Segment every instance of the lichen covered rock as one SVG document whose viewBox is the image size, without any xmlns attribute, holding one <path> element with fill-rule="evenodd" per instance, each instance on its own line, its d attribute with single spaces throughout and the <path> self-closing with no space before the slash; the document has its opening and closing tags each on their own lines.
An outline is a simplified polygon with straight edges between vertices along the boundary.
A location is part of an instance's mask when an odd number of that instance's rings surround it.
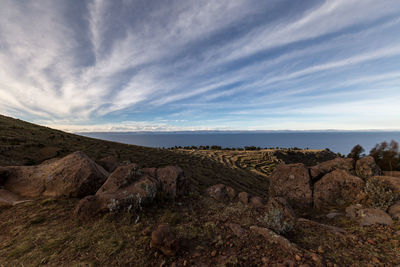
<svg viewBox="0 0 400 267">
<path fill-rule="evenodd" d="M 374 158 L 370 156 L 368 156 L 358 160 L 356 163 L 355 171 L 357 176 L 363 179 L 366 179 L 370 177 L 375 176 L 381 175 L 382 172 L 375 162 Z"/>
<path fill-rule="evenodd" d="M 314 184 L 314 206 L 319 209 L 326 206 L 341 206 L 345 204 L 353 202 L 357 197 L 363 190 L 365 185 L 364 181 L 360 178 L 354 176 L 343 170 L 337 170 L 325 175 L 323 178 Z"/>
</svg>

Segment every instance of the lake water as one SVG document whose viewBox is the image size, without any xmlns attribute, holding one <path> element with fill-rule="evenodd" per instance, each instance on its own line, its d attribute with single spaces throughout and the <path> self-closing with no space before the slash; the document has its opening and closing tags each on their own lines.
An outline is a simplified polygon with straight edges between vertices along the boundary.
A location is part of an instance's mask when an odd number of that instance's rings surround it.
<svg viewBox="0 0 400 267">
<path fill-rule="evenodd" d="M 124 143 L 152 147 L 165 147 L 182 146 L 218 145 L 224 147 L 233 147 L 258 146 L 263 148 L 268 147 L 280 147 L 285 148 L 294 147 L 314 149 L 323 149 L 328 148 L 334 152 L 339 152 L 346 155 L 354 145 L 359 144 L 365 148 L 368 153 L 378 142 L 395 140 L 400 143 L 400 132 L 261 132 L 232 133 L 222 132 L 213 132 L 211 133 L 197 132 L 184 133 L 79 133 L 82 135 L 95 138 Z"/>
</svg>

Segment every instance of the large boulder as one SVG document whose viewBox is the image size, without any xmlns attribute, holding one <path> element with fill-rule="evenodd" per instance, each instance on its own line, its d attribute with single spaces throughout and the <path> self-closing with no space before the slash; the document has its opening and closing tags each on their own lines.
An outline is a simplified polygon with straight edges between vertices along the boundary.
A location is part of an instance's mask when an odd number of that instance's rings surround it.
<svg viewBox="0 0 400 267">
<path fill-rule="evenodd" d="M 95 162 L 98 164 L 104 168 L 104 169 L 110 173 L 111 173 L 119 166 L 119 162 L 115 157 L 111 156 L 107 156 Z"/>
<path fill-rule="evenodd" d="M 306 208 L 312 206 L 312 195 L 311 182 L 309 174 L 307 169 L 304 164 L 300 163 L 296 164 L 282 164 L 277 166 L 271 175 L 270 178 L 269 197 L 283 197 L 288 200 L 291 206 L 297 208 Z"/>
<path fill-rule="evenodd" d="M 382 174 L 382 172 L 378 165 L 375 162 L 374 158 L 370 156 L 368 156 L 358 160 L 356 163 L 355 171 L 357 176 L 365 180 L 366 179 L 373 176 L 377 176 Z"/>
<path fill-rule="evenodd" d="M 394 219 L 400 219 L 400 200 L 396 202 L 390 207 L 389 206 L 388 212 L 390 216 Z"/>
<path fill-rule="evenodd" d="M 176 253 L 179 247 L 179 243 L 177 239 L 173 233 L 172 233 L 171 229 L 168 225 L 162 224 L 161 223 L 156 230 L 152 232 L 151 236 L 151 240 L 150 247 L 153 248 L 159 249 L 164 255 L 169 256 L 174 256 Z"/>
<path fill-rule="evenodd" d="M 124 210 L 126 211 L 137 212 L 145 205 L 151 203 L 154 199 L 160 187 L 160 183 L 155 179 L 146 174 L 141 174 L 141 176 L 132 178 L 129 174 L 127 180 L 126 172 L 122 171 L 129 169 L 129 166 L 122 166 L 112 173 L 106 183 L 98 191 L 95 196 L 88 196 L 82 199 L 75 208 L 75 216 L 82 220 L 87 220 L 99 214 L 107 212 L 118 212 Z M 133 165 L 130 165 L 131 168 L 136 169 Z M 138 175 L 137 173 L 132 176 Z"/>
<path fill-rule="evenodd" d="M 353 202 L 357 198 L 358 194 L 362 193 L 365 185 L 364 181 L 360 178 L 350 175 L 347 171 L 338 169 L 334 171 L 323 176 L 319 181 L 314 184 L 314 206 L 317 208 L 321 208 L 327 206 L 333 206 L 342 205 Z"/>
<path fill-rule="evenodd" d="M 335 158 L 335 159 L 321 163 L 317 165 L 310 168 L 310 175 L 312 180 L 315 181 L 319 179 L 325 175 L 333 171 L 338 169 L 347 171 L 352 174 L 354 167 L 354 160 L 351 158 Z"/>
<path fill-rule="evenodd" d="M 374 224 L 376 224 L 391 225 L 393 222 L 391 217 L 385 212 L 379 209 L 367 208 L 368 209 L 363 209 L 359 211 L 360 223 L 361 226 L 366 226 Z"/>
<path fill-rule="evenodd" d="M 162 190 L 168 194 L 175 197 L 185 191 L 180 186 L 186 186 L 185 178 L 179 167 L 169 166 L 161 169 L 149 168 L 140 168 L 135 163 L 131 164 L 119 166 L 108 178 L 101 188 L 97 192 L 95 196 L 89 196 L 81 200 L 78 204 L 75 210 L 75 215 L 80 219 L 84 220 L 101 213 L 110 212 L 129 211 L 135 213 L 139 212 L 143 206 L 152 203 L 158 193 Z M 157 176 L 161 173 L 161 179 Z"/>
<path fill-rule="evenodd" d="M 99 189 L 106 179 L 108 174 L 102 167 L 98 165 L 87 156 L 81 152 L 75 152 L 61 159 L 49 161 L 37 166 L 28 166 L 8 167 L 9 174 L 4 186 L 4 188 L 19 195 L 29 197 L 49 196 L 54 197 L 59 197 L 63 196 L 70 197 L 76 197 L 80 198 L 89 195 L 93 194 Z"/>
</svg>

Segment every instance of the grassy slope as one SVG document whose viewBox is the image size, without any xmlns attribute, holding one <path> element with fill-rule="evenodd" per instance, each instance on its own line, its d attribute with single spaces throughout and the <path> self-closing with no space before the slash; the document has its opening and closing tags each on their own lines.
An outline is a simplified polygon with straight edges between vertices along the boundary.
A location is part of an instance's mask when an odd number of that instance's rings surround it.
<svg viewBox="0 0 400 267">
<path fill-rule="evenodd" d="M 279 262 L 287 258 L 296 261 L 295 257 L 282 250 L 275 244 L 271 244 L 262 238 L 250 235 L 243 239 L 236 238 L 226 226 L 225 222 L 235 222 L 240 224 L 246 229 L 256 224 L 260 215 L 254 210 L 239 203 L 224 204 L 215 202 L 195 192 L 180 202 L 166 202 L 159 200 L 150 207 L 144 210 L 138 223 L 129 214 L 107 215 L 89 222 L 81 223 L 70 217 L 78 199 L 40 199 L 10 208 L 0 209 L 0 265 L 11 266 L 19 265 L 30 266 L 48 265 L 53 266 L 110 266 L 114 265 L 149 266 L 159 266 L 164 261 L 168 267 L 173 261 L 181 266 L 186 259 L 191 264 L 202 262 L 207 266 L 228 262 L 245 266 L 262 265 L 264 256 L 272 262 Z M 110 155 L 147 166 L 159 166 L 176 163 L 182 167 L 200 193 L 207 185 L 221 182 L 251 193 L 266 196 L 267 184 L 265 175 L 271 168 L 262 168 L 263 160 L 270 164 L 260 152 L 244 153 L 215 151 L 207 152 L 170 151 L 108 142 L 73 135 L 0 116 L 0 165 L 34 164 L 55 156 L 62 156 L 77 150 L 83 151 L 95 159 Z M 307 217 L 319 222 L 345 228 L 349 234 L 342 236 L 337 236 L 320 227 L 300 225 L 287 237 L 303 249 L 320 254 L 331 267 L 335 262 L 339 266 L 394 266 L 400 264 L 400 235 L 395 232 L 400 230 L 399 220 L 391 227 L 376 226 L 360 227 L 355 222 L 342 217 L 332 220 L 327 220 L 324 214 L 309 214 Z M 181 249 L 176 257 L 166 257 L 149 248 L 150 232 L 160 223 L 170 223 L 181 242 Z M 217 250 L 217 257 L 209 256 L 213 250 Z M 259 175 L 253 171 L 260 171 Z"/>
<path fill-rule="evenodd" d="M 119 159 L 121 162 L 127 160 L 138 163 L 144 167 L 159 167 L 167 165 L 180 165 L 184 171 L 186 176 L 190 178 L 196 189 L 203 190 L 208 186 L 213 184 L 222 183 L 230 185 L 236 189 L 242 191 L 246 191 L 255 195 L 265 196 L 267 191 L 268 184 L 263 176 L 254 173 L 248 170 L 234 169 L 221 163 L 211 159 L 193 154 L 189 155 L 163 149 L 159 149 L 111 142 L 84 137 L 32 124 L 22 121 L 0 115 L 0 166 L 13 165 L 25 165 L 38 164 L 45 160 L 55 157 L 61 157 L 75 151 L 82 151 L 93 159 L 97 160 L 106 156 L 111 155 Z"/>
</svg>

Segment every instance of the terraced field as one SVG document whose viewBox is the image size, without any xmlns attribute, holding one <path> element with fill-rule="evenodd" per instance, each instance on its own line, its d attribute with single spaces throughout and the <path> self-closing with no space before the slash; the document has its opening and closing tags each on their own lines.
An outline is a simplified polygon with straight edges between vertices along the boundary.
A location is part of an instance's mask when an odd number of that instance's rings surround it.
<svg viewBox="0 0 400 267">
<path fill-rule="evenodd" d="M 180 149 L 176 152 L 186 155 L 199 157 L 203 160 L 207 160 L 211 159 L 216 162 L 220 163 L 229 168 L 236 169 L 241 169 L 245 170 L 250 171 L 258 175 L 264 176 L 266 177 L 272 172 L 276 165 L 285 162 L 282 160 L 277 158 L 274 150 L 245 151 L 229 150 L 186 150 Z"/>
</svg>

